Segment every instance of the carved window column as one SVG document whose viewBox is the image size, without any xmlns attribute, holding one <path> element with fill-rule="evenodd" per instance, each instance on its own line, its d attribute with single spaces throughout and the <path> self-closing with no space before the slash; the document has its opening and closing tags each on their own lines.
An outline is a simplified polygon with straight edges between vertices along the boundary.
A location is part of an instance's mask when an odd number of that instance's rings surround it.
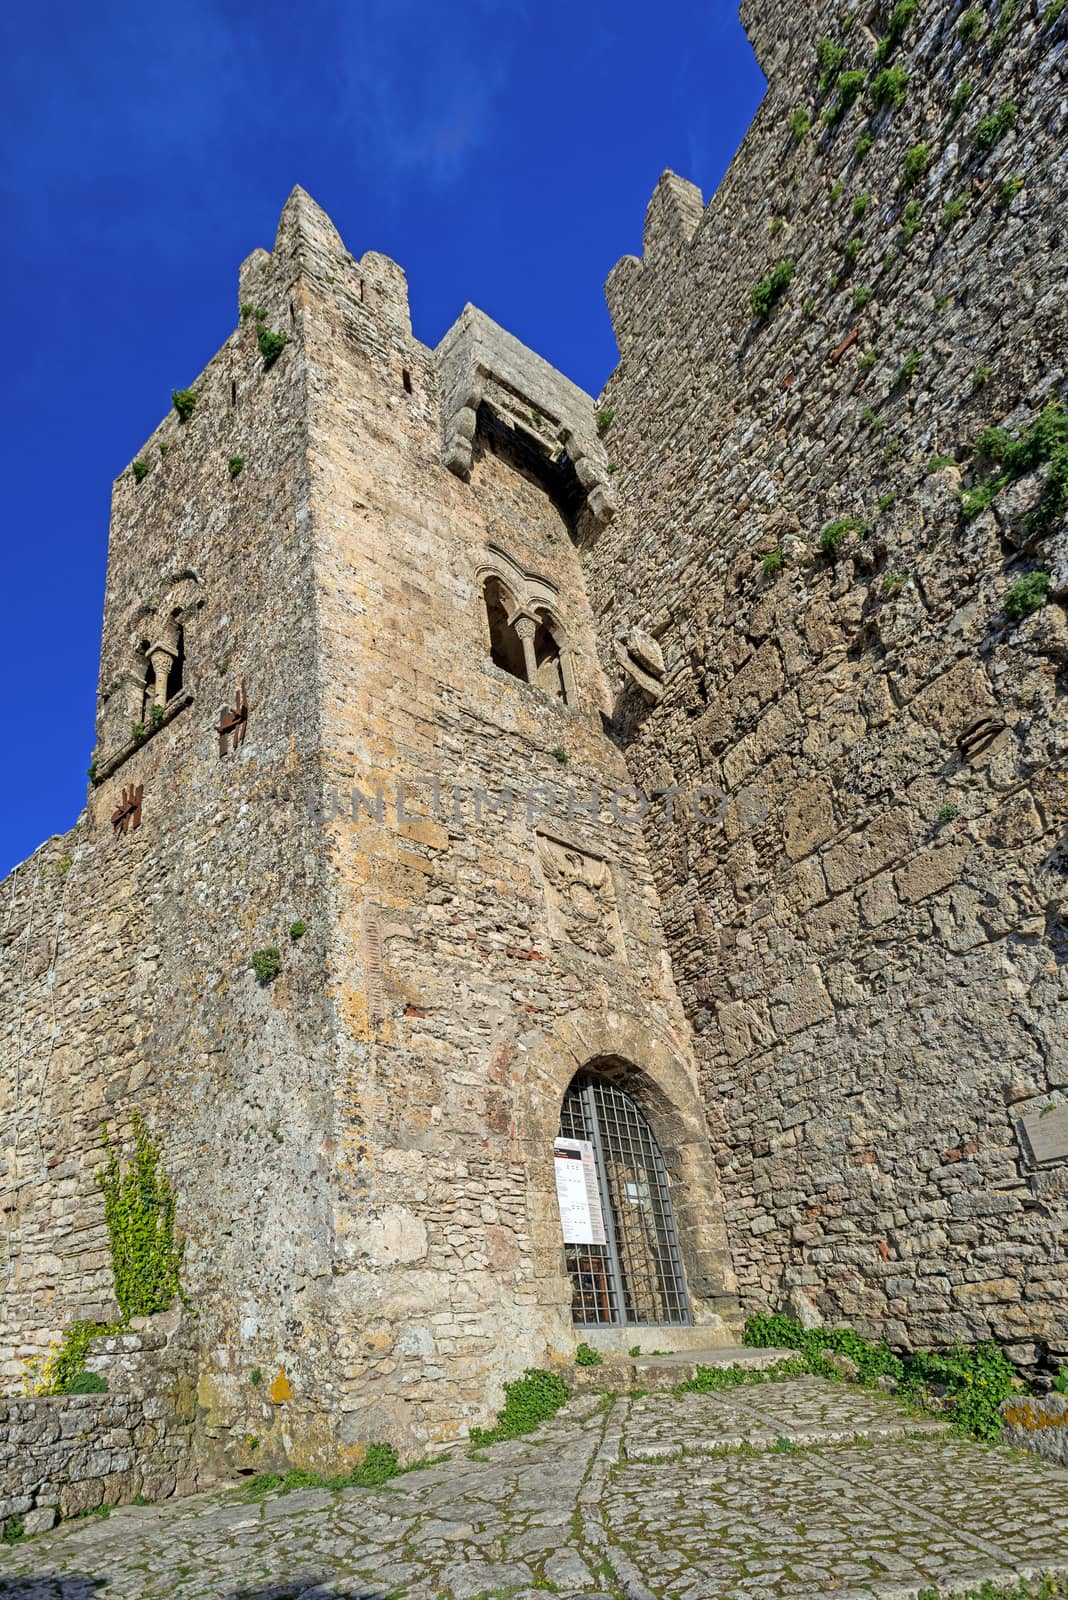
<svg viewBox="0 0 1068 1600">
<path fill-rule="evenodd" d="M 162 708 L 167 704 L 167 685 L 172 666 L 176 658 L 176 652 L 164 644 L 160 643 L 152 646 L 149 652 L 149 658 L 154 676 L 154 704 Z"/>
<path fill-rule="evenodd" d="M 573 650 L 566 645 L 561 648 L 560 655 L 560 667 L 564 692 L 564 700 L 566 704 L 573 707 L 577 705 L 577 687 L 574 669 Z"/>
<path fill-rule="evenodd" d="M 516 633 L 522 643 L 527 682 L 533 686 L 537 681 L 537 662 L 534 645 L 537 624 L 534 618 L 527 615 L 520 615 L 515 618 L 513 625 Z"/>
</svg>

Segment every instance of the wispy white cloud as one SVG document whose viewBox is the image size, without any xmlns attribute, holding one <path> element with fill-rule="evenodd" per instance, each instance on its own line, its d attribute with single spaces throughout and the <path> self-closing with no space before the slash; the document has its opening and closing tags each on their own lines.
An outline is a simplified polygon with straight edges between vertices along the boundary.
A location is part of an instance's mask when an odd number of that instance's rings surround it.
<svg viewBox="0 0 1068 1600">
<path fill-rule="evenodd" d="M 368 164 L 389 176 L 419 176 L 422 183 L 442 187 L 461 178 L 492 136 L 495 112 L 504 97 L 528 8 L 524 0 L 468 0 L 460 7 L 431 9 L 424 0 L 362 0 L 344 8 L 339 27 L 341 98 L 335 112 L 342 134 L 352 139 L 354 159 L 366 170 Z"/>
</svg>

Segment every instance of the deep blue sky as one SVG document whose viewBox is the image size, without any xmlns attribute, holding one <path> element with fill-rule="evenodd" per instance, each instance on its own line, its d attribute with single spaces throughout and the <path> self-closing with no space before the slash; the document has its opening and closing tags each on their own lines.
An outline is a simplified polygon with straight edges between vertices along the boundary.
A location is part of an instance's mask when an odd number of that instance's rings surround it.
<svg viewBox="0 0 1068 1600">
<path fill-rule="evenodd" d="M 669 166 L 711 191 L 724 171 L 758 103 L 764 83 L 730 0 L 678 0 L 674 6 L 575 0 L 307 0 L 219 1 L 48 0 L 11 7 L 0 24 L 0 71 L 6 147 L 0 175 L 6 241 L 0 254 L 4 315 L 4 548 L 7 578 L 0 656 L 7 777 L 0 814 L 0 875 L 74 820 L 82 806 L 91 747 L 111 483 L 168 407 L 171 388 L 188 385 L 235 324 L 237 264 L 255 246 L 271 247 L 281 206 L 297 181 L 329 212 L 353 254 L 373 247 L 399 260 L 408 272 L 415 335 L 434 345 L 469 299 L 595 394 L 616 361 L 601 285 L 620 254 L 640 251 L 644 209 L 660 171 Z"/>
</svg>

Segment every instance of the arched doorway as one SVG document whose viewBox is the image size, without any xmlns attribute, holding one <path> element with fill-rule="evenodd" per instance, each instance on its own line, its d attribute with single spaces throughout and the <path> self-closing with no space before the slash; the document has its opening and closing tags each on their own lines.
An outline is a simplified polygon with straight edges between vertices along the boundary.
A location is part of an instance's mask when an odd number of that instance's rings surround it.
<svg viewBox="0 0 1068 1600">
<path fill-rule="evenodd" d="M 690 1323 L 690 1315 L 664 1162 L 650 1124 L 635 1101 L 609 1079 L 585 1070 L 575 1076 L 564 1095 L 556 1153 L 558 1175 L 578 1185 L 578 1205 L 564 1222 L 566 1263 L 572 1287 L 572 1320 L 578 1326 L 673 1325 Z M 575 1163 L 583 1160 L 588 1177 L 589 1206 L 584 1208 Z"/>
</svg>

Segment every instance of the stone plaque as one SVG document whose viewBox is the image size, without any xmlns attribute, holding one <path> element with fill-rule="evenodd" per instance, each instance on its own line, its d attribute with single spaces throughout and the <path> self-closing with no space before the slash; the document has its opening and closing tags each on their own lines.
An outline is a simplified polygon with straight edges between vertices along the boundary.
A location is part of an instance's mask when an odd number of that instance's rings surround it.
<svg viewBox="0 0 1068 1600">
<path fill-rule="evenodd" d="M 593 955 L 623 960 L 623 942 L 611 871 L 606 861 L 550 836 L 539 834 L 537 838 L 538 857 L 546 888 L 550 933 L 555 940 L 568 942 Z"/>
<path fill-rule="evenodd" d="M 1019 1122 L 1026 1144 L 1035 1165 L 1064 1160 L 1068 1160 L 1068 1102 L 1050 1103 L 1047 1108 L 1041 1108 L 1026 1115 Z"/>
</svg>

